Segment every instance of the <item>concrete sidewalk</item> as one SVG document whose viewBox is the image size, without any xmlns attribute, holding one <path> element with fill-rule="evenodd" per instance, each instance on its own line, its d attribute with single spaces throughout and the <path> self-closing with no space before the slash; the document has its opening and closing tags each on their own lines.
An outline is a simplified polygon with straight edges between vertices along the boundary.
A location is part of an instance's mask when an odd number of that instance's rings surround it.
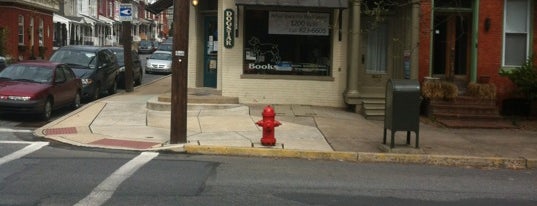
<svg viewBox="0 0 537 206">
<path fill-rule="evenodd" d="M 537 131 L 514 129 L 452 129 L 440 127 L 432 123 L 420 123 L 420 149 L 414 149 L 415 135 L 411 135 L 411 145 L 406 145 L 406 132 L 396 132 L 396 146 L 393 150 L 382 144 L 384 121 L 365 120 L 361 115 L 338 108 L 297 105 L 272 105 L 276 112 L 276 119 L 283 124 L 276 128 L 277 145 L 273 147 L 260 146 L 261 128 L 255 124 L 261 118 L 261 112 L 266 105 L 229 105 L 225 107 L 216 107 L 199 104 L 188 106 L 187 119 L 187 144 L 169 144 L 170 134 L 170 112 L 147 109 L 147 104 L 163 93 L 170 92 L 171 77 L 167 76 L 140 87 L 129 93 L 119 93 L 87 104 L 81 108 L 34 131 L 34 135 L 78 146 L 131 150 L 161 150 L 201 154 L 236 155 L 275 157 L 286 157 L 367 162 L 386 162 L 500 168 L 537 168 Z"/>
</svg>

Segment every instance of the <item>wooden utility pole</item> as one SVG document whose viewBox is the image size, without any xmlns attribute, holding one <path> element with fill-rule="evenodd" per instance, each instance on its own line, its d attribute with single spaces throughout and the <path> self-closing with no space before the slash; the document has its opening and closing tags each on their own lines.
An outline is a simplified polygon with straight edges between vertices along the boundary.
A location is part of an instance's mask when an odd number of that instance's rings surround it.
<svg viewBox="0 0 537 206">
<path fill-rule="evenodd" d="M 123 76 L 124 81 L 124 85 L 126 92 L 132 92 L 133 90 L 133 74 L 132 76 L 133 70 L 132 48 L 132 39 L 131 30 L 132 24 L 131 26 L 131 21 L 122 21 L 122 31 L 123 29 L 122 35 L 124 54 L 124 61 L 125 65 L 124 78 Z M 122 3 L 131 3 L 131 0 L 123 0 Z"/>
<path fill-rule="evenodd" d="M 172 71 L 171 96 L 171 109 L 170 140 L 170 144 L 186 143 L 186 139 L 187 133 L 186 129 L 187 125 L 187 80 L 188 50 L 189 18 L 190 0 L 175 0 L 174 4 L 173 19 L 174 24 L 173 31 Z"/>
</svg>

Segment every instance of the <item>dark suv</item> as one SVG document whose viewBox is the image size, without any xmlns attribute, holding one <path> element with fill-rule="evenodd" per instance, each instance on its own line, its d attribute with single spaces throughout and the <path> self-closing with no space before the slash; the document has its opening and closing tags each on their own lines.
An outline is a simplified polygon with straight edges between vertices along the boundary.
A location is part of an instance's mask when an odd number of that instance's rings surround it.
<svg viewBox="0 0 537 206">
<path fill-rule="evenodd" d="M 0 57 L 0 71 L 2 71 L 6 66 L 7 68 L 7 62 L 5 58 L 1 56 Z"/>
<path fill-rule="evenodd" d="M 117 58 L 113 52 L 109 49 L 101 47 L 89 46 L 65 46 L 57 50 L 50 59 L 50 61 L 64 63 L 69 65 L 75 73 L 82 81 L 83 85 L 82 92 L 82 96 L 84 99 L 93 100 L 98 99 L 105 89 L 109 94 L 113 94 L 117 92 L 117 82 L 119 74 L 119 67 Z"/>
<path fill-rule="evenodd" d="M 136 86 L 141 85 L 143 77 L 144 72 L 142 68 L 140 59 L 138 54 L 133 50 L 131 53 L 133 66 L 132 71 L 132 77 L 134 82 L 134 86 Z M 121 88 L 125 86 L 125 80 L 124 82 L 125 74 L 125 65 L 124 48 L 122 47 L 106 47 L 115 53 L 120 68 L 118 82 Z"/>
</svg>

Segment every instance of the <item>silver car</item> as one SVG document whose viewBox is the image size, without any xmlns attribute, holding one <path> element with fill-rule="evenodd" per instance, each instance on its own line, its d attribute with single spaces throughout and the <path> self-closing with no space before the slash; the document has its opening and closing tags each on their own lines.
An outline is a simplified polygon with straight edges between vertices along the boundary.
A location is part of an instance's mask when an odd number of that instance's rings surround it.
<svg viewBox="0 0 537 206">
<path fill-rule="evenodd" d="M 157 50 L 149 57 L 147 59 L 146 64 L 146 68 L 145 72 L 148 73 L 154 73 L 152 72 L 159 73 L 171 73 L 172 55 L 171 51 L 161 51 Z"/>
</svg>

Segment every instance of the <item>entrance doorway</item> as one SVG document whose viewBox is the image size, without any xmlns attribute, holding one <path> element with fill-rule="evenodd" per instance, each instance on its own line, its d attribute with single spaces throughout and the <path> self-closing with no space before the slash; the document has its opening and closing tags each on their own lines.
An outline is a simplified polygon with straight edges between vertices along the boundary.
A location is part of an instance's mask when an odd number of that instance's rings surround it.
<svg viewBox="0 0 537 206">
<path fill-rule="evenodd" d="M 203 86 L 208 87 L 217 88 L 217 58 L 218 48 L 217 19 L 217 15 L 206 15 L 204 18 L 204 59 L 203 82 Z"/>
<path fill-rule="evenodd" d="M 465 13 L 457 12 L 455 13 L 443 13 L 435 14 L 434 21 L 433 36 L 433 57 L 432 72 L 433 76 L 455 82 L 457 85 L 465 87 L 469 80 L 471 45 L 471 27 L 472 17 L 471 13 Z"/>
</svg>

